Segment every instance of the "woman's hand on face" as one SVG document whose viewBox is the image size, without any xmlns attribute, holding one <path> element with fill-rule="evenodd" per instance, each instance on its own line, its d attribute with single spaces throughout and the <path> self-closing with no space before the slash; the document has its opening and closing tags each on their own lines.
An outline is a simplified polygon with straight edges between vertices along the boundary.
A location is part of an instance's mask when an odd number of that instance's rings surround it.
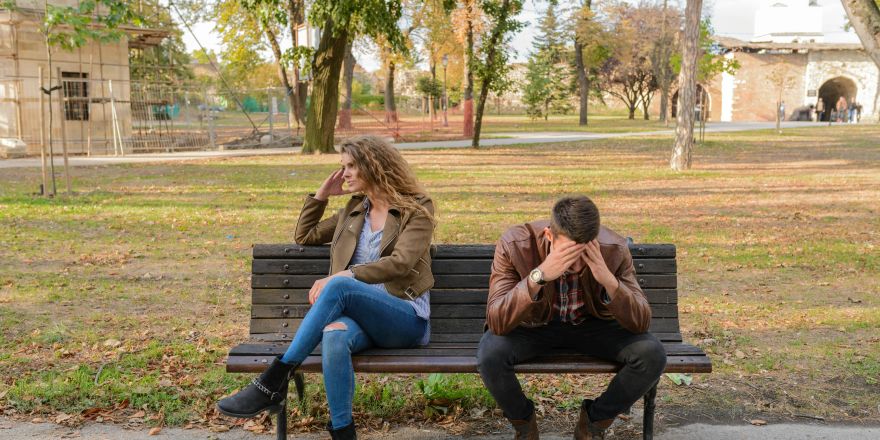
<svg viewBox="0 0 880 440">
<path fill-rule="evenodd" d="M 329 198 L 327 197 L 348 194 L 352 192 L 345 189 L 342 186 L 344 182 L 343 174 L 343 170 L 337 169 L 329 175 L 316 192 L 315 197 L 317 200 L 324 201 Z"/>
</svg>

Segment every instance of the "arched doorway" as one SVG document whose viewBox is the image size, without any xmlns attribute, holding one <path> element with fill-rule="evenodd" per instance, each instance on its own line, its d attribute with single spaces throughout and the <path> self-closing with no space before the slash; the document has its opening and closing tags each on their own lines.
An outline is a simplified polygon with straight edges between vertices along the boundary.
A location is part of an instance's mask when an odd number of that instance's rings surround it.
<svg viewBox="0 0 880 440">
<path fill-rule="evenodd" d="M 843 77 L 835 77 L 825 82 L 819 89 L 818 94 L 818 98 L 823 100 L 825 111 L 822 117 L 822 121 L 829 121 L 831 110 L 835 108 L 837 102 L 842 96 L 850 105 L 857 95 L 857 87 L 853 80 Z"/>
<path fill-rule="evenodd" d="M 704 86 L 697 84 L 697 100 L 696 105 L 698 105 L 702 102 L 705 110 L 702 113 L 702 117 L 704 121 L 709 119 L 709 115 L 711 107 L 710 101 L 711 97 L 707 91 L 702 87 Z M 679 97 L 679 93 L 677 90 L 673 95 L 671 105 L 672 107 L 671 112 L 671 116 L 673 119 L 677 117 Z"/>
</svg>

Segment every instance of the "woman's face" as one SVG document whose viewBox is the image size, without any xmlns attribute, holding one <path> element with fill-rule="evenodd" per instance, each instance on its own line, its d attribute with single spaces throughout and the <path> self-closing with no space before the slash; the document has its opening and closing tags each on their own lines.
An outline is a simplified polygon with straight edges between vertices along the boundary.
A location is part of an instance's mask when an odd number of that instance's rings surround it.
<svg viewBox="0 0 880 440">
<path fill-rule="evenodd" d="M 366 188 L 366 184 L 359 176 L 359 172 L 356 164 L 351 156 L 347 153 L 343 152 L 341 155 L 341 164 L 343 172 L 342 176 L 346 184 L 349 191 L 356 192 L 363 192 Z"/>
</svg>

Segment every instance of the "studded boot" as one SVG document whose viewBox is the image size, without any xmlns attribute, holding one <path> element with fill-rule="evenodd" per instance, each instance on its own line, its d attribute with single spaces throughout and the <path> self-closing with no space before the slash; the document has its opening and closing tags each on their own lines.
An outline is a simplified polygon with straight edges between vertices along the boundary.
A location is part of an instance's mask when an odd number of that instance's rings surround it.
<svg viewBox="0 0 880 440">
<path fill-rule="evenodd" d="M 219 401 L 217 407 L 220 412 L 228 416 L 243 418 L 251 418 L 266 410 L 273 412 L 281 410 L 281 404 L 287 397 L 289 379 L 297 366 L 283 363 L 280 357 L 276 357 L 268 368 L 259 376 L 254 378 L 249 386 L 233 395 Z"/>
</svg>

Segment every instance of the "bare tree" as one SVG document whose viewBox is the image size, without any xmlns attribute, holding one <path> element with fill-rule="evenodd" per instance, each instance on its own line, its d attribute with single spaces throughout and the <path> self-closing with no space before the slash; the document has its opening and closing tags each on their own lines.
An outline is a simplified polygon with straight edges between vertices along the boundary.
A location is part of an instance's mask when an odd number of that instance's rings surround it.
<svg viewBox="0 0 880 440">
<path fill-rule="evenodd" d="M 679 101 L 675 141 L 670 164 L 673 170 L 682 171 L 690 168 L 692 152 L 694 144 L 693 134 L 694 122 L 694 114 L 693 109 L 696 102 L 697 83 L 696 82 L 700 27 L 702 0 L 688 0 L 685 12 L 685 30 L 682 45 L 682 64 L 679 79 Z"/>
<path fill-rule="evenodd" d="M 843 0 L 842 4 L 848 16 L 849 20 L 860 40 L 865 50 L 880 69 L 880 2 L 877 0 Z M 875 112 L 880 113 L 878 107 L 880 107 L 880 81 L 878 81 L 878 89 L 874 104 Z"/>
</svg>

